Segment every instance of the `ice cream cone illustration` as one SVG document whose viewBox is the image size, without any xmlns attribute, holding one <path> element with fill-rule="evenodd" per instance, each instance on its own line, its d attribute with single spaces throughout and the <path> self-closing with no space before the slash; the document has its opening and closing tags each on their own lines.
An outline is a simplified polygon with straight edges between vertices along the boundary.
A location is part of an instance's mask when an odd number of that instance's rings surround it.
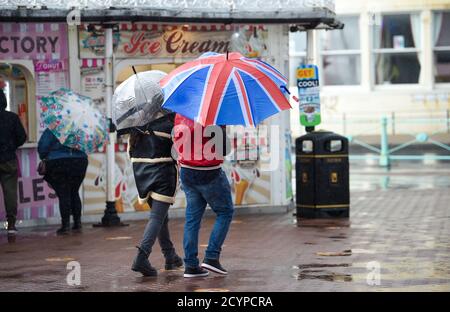
<svg viewBox="0 0 450 312">
<path fill-rule="evenodd" d="M 148 203 L 143 204 L 139 204 L 138 200 L 136 200 L 133 204 L 134 210 L 137 211 L 149 211 L 150 209 L 150 205 L 149 207 Z"/>
<path fill-rule="evenodd" d="M 235 204 L 237 205 L 241 205 L 244 198 L 244 194 L 245 194 L 249 186 L 249 182 L 245 180 L 240 180 L 239 182 L 235 183 Z"/>
<path fill-rule="evenodd" d="M 231 176 L 234 183 L 235 197 L 235 205 L 242 205 L 246 194 L 249 189 L 256 178 L 260 176 L 258 168 L 249 169 L 245 169 L 236 167 L 232 169 Z"/>
<path fill-rule="evenodd" d="M 124 208 L 124 204 L 122 195 L 127 191 L 126 180 L 125 182 L 123 174 L 117 163 L 115 166 L 115 205 L 117 213 L 123 213 L 125 209 Z M 101 168 L 100 173 L 96 178 L 94 182 L 94 186 L 101 187 L 106 193 L 106 185 L 105 180 L 106 168 L 104 164 Z"/>
</svg>

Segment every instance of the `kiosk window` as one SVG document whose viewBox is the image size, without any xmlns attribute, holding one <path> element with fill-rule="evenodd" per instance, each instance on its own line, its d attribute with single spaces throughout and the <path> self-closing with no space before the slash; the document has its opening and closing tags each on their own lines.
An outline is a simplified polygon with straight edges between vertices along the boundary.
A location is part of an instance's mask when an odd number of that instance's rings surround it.
<svg viewBox="0 0 450 312">
<path fill-rule="evenodd" d="M 28 142 L 33 142 L 36 134 L 35 127 L 36 123 L 33 117 L 34 103 L 34 95 L 30 94 L 31 91 L 29 86 L 34 82 L 28 80 L 30 76 L 26 74 L 26 69 L 19 65 L 4 63 L 0 63 L 0 80 L 4 86 L 4 89 L 7 100 L 7 110 L 16 113 L 19 117 L 27 133 Z"/>
</svg>

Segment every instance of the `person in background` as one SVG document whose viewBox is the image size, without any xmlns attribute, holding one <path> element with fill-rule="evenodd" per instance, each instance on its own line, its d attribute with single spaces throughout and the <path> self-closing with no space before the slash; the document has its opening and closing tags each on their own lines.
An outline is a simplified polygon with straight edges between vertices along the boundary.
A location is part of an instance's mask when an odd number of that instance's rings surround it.
<svg viewBox="0 0 450 312">
<path fill-rule="evenodd" d="M 26 132 L 17 114 L 7 111 L 6 112 L 7 102 L 6 96 L 1 88 L 0 90 L 0 183 L 3 190 L 4 198 L 4 205 L 6 209 L 6 213 L 8 225 L 7 230 L 8 234 L 15 234 L 17 230 L 15 225 L 17 213 L 17 195 L 18 173 L 18 166 L 16 154 L 17 148 L 24 144 L 27 138 Z"/>
<path fill-rule="evenodd" d="M 228 275 L 227 270 L 222 267 L 219 260 L 223 243 L 227 235 L 234 211 L 230 183 L 221 167 L 225 156 L 230 148 L 224 127 L 215 126 L 203 127 L 199 124 L 177 113 L 175 120 L 174 137 L 175 142 L 174 146 L 178 154 L 178 161 L 181 167 L 180 171 L 181 185 L 185 193 L 187 202 L 184 232 L 185 270 L 184 274 L 185 278 L 208 276 L 208 270 L 223 275 Z M 216 215 L 216 219 L 213 227 L 203 261 L 200 268 L 198 257 L 198 239 L 201 222 L 207 203 Z M 210 144 L 213 139 L 216 144 Z"/>
<path fill-rule="evenodd" d="M 64 235 L 70 233 L 70 216 L 72 213 L 73 219 L 73 225 L 72 230 L 77 231 L 81 231 L 81 215 L 82 205 L 79 193 L 79 189 L 84 179 L 88 164 L 87 154 L 80 150 L 75 149 L 62 145 L 50 129 L 47 128 L 43 133 L 38 143 L 38 152 L 41 159 L 45 161 L 46 167 L 44 178 L 55 191 L 58 197 L 62 226 L 56 231 L 57 235 Z"/>
</svg>

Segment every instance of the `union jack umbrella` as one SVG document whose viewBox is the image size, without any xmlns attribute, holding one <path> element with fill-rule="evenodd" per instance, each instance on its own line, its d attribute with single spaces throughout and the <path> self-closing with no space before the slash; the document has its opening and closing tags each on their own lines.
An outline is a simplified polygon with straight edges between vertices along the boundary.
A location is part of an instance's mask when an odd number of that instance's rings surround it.
<svg viewBox="0 0 450 312">
<path fill-rule="evenodd" d="M 179 113 L 205 126 L 210 125 L 236 125 L 255 126 L 267 118 L 283 110 L 291 108 L 288 100 L 285 95 L 287 80 L 282 74 L 270 65 L 260 60 L 247 58 L 236 52 L 224 54 L 209 52 L 204 54 L 194 61 L 183 64 L 161 80 L 159 85 L 163 88 L 164 98 L 163 108 Z"/>
</svg>

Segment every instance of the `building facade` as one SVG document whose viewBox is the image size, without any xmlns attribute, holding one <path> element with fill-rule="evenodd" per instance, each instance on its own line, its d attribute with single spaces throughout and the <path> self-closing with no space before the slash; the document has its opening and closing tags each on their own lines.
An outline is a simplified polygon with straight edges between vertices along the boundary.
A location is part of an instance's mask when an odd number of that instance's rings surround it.
<svg viewBox="0 0 450 312">
<path fill-rule="evenodd" d="M 346 25 L 343 30 L 329 31 L 318 31 L 314 41 L 316 63 L 319 67 L 321 90 L 322 125 L 318 127 L 331 130 L 348 135 L 380 135 L 380 117 L 387 116 L 390 121 L 389 132 L 394 134 L 441 133 L 448 139 L 449 127 L 448 123 L 450 104 L 450 1 L 446 0 L 420 1 L 416 0 L 390 1 L 386 0 L 364 0 L 358 1 L 336 0 L 336 11 L 339 19 Z M 306 57 L 306 35 L 301 32 L 290 33 L 290 74 L 291 90 L 295 95 L 295 69 Z M 291 110 L 291 123 L 294 138 L 305 132 L 299 125 L 298 110 Z"/>
</svg>

